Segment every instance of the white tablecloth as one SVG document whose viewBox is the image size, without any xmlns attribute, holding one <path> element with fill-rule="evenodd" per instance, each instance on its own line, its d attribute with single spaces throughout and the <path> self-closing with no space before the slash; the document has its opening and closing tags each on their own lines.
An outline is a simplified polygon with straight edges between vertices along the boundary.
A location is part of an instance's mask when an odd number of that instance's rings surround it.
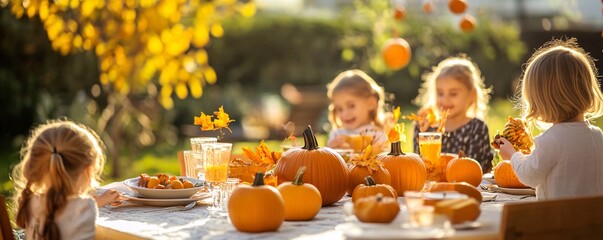
<svg viewBox="0 0 603 240">
<path fill-rule="evenodd" d="M 192 209 L 185 211 L 133 204 L 125 204 L 117 207 L 107 206 L 100 208 L 100 216 L 97 222 L 97 239 L 123 239 L 123 237 L 157 239 L 344 239 L 345 235 L 342 230 L 335 228 L 349 222 L 355 217 L 346 217 L 343 208 L 344 203 L 352 201 L 350 197 L 345 197 L 331 206 L 323 207 L 315 218 L 311 221 L 295 222 L 285 221 L 277 232 L 271 232 L 250 234 L 237 231 L 229 221 L 226 212 L 212 212 L 207 210 L 207 205 L 200 203 Z M 532 197 L 518 196 L 499 193 L 495 201 L 481 203 L 482 212 L 478 220 L 483 226 L 479 228 L 468 230 L 457 230 L 449 237 L 457 239 L 493 239 L 498 238 L 502 207 L 505 202 L 523 200 L 536 200 Z M 104 189 L 114 188 L 126 192 L 130 191 L 123 183 L 117 182 L 102 187 L 100 191 Z M 407 215 L 404 207 L 399 217 L 402 221 L 406 221 Z M 399 198 L 400 203 L 403 203 L 403 198 Z"/>
</svg>

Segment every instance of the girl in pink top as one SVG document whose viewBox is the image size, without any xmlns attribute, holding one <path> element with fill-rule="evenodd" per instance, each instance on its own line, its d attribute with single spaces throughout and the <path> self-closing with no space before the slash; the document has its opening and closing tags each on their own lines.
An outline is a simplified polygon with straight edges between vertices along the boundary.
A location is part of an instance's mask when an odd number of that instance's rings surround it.
<svg viewBox="0 0 603 240">
<path fill-rule="evenodd" d="M 603 195 L 603 134 L 600 128 L 590 124 L 588 120 L 603 116 L 603 96 L 597 78 L 597 71 L 592 59 L 577 45 L 575 38 L 567 41 L 556 40 L 546 44 L 531 56 L 523 77 L 520 102 L 524 119 L 546 131 L 535 138 L 535 146 L 531 154 L 526 155 L 515 151 L 507 139 L 501 138 L 498 142 L 500 146 L 500 154 L 503 159 L 510 159 L 514 170 L 521 182 L 536 189 L 537 199 L 542 200 L 584 196 Z"/>
</svg>

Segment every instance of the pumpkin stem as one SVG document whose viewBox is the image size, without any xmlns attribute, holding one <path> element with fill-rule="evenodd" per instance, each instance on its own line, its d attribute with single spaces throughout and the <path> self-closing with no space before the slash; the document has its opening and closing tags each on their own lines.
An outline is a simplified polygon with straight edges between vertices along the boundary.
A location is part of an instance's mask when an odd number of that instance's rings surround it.
<svg viewBox="0 0 603 240">
<path fill-rule="evenodd" d="M 264 173 L 260 172 L 258 172 L 255 174 L 255 178 L 253 183 L 252 186 L 263 186 L 264 184 Z"/>
<path fill-rule="evenodd" d="M 459 150 L 458 155 L 458 157 L 459 159 L 465 157 L 465 154 L 463 150 Z"/>
<path fill-rule="evenodd" d="M 391 145 L 391 152 L 387 155 L 397 156 L 401 155 L 405 155 L 406 154 L 402 152 L 401 148 L 400 141 L 396 141 L 398 142 L 392 142 Z"/>
<path fill-rule="evenodd" d="M 303 185 L 303 180 L 302 182 L 303 176 L 305 172 L 306 167 L 305 166 L 301 166 L 298 170 L 295 176 L 294 180 L 292 184 L 295 185 L 300 186 L 298 185 Z"/>
<path fill-rule="evenodd" d="M 310 125 L 309 124 L 305 131 L 304 129 L 303 135 L 304 139 L 304 145 L 303 149 L 310 150 L 315 150 L 319 148 L 317 140 L 315 135 L 314 134 Z"/>
<path fill-rule="evenodd" d="M 372 186 L 376 185 L 376 183 L 374 179 L 373 180 L 372 176 L 367 176 L 366 178 L 365 176 L 366 185 L 368 186 Z"/>
</svg>

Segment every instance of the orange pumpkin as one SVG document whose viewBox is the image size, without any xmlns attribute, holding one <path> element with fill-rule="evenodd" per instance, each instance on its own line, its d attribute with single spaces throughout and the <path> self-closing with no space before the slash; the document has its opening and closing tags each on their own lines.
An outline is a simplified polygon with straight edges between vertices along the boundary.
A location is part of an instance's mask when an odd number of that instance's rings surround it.
<svg viewBox="0 0 603 240">
<path fill-rule="evenodd" d="M 403 194 L 406 191 L 420 191 L 425 184 L 427 177 L 425 164 L 419 155 L 412 153 L 403 153 L 401 150 L 400 142 L 395 142 L 391 144 L 391 152 L 386 155 L 381 155 L 377 156 L 377 160 L 383 161 L 385 167 L 389 172 L 391 176 L 391 185 L 399 194 Z"/>
<path fill-rule="evenodd" d="M 399 213 L 400 209 L 399 204 L 396 198 L 386 197 L 379 193 L 380 194 L 359 199 L 359 200 L 354 203 L 354 214 L 361 222 L 380 223 L 389 223 L 393 221 Z"/>
<path fill-rule="evenodd" d="M 481 183 L 482 177 L 482 169 L 480 164 L 475 160 L 464 156 L 464 151 L 460 150 L 458 158 L 452 159 L 448 164 L 446 171 L 446 177 L 448 182 L 466 182 L 476 187 Z"/>
<path fill-rule="evenodd" d="M 354 192 L 355 188 L 359 185 L 366 182 L 365 178 L 368 176 L 372 177 L 376 183 L 383 184 L 391 184 L 391 176 L 388 170 L 381 165 L 377 163 L 377 169 L 370 172 L 367 166 L 363 166 L 355 165 L 351 166 L 349 172 L 349 180 L 348 185 L 347 192 L 350 196 Z"/>
<path fill-rule="evenodd" d="M 411 59 L 412 54 L 410 46 L 407 41 L 401 38 L 393 38 L 386 41 L 382 49 L 382 56 L 386 66 L 393 70 L 398 70 L 403 68 L 408 65 Z"/>
<path fill-rule="evenodd" d="M 498 186 L 500 187 L 513 188 L 524 188 L 529 187 L 520 182 L 513 169 L 510 160 L 505 160 L 498 163 L 494 169 L 494 177 Z"/>
<path fill-rule="evenodd" d="M 476 21 L 472 16 L 468 15 L 464 15 L 459 24 L 460 28 L 463 32 L 470 32 L 474 30 L 476 23 Z"/>
<path fill-rule="evenodd" d="M 356 187 L 353 192 L 352 197 L 352 201 L 354 202 L 359 199 L 364 197 L 376 195 L 380 193 L 386 196 L 392 197 L 397 199 L 398 195 L 395 189 L 393 189 L 390 185 L 384 184 L 376 184 L 375 180 L 370 176 L 365 177 L 366 184 L 361 184 Z"/>
<path fill-rule="evenodd" d="M 293 182 L 287 182 L 280 184 L 277 188 L 283 197 L 285 205 L 285 220 L 292 221 L 303 221 L 310 220 L 316 216 L 321 208 L 322 202 L 321 195 L 317 188 L 310 184 L 301 182 L 306 168 L 303 165 L 298 171 Z"/>
<path fill-rule="evenodd" d="M 256 232 L 277 231 L 284 220 L 285 212 L 285 207 L 283 198 L 277 189 L 271 186 L 264 185 L 264 173 L 257 173 L 254 182 L 251 186 L 242 184 L 233 190 L 228 202 L 228 212 L 231 222 L 238 231 L 247 232 Z"/>
<path fill-rule="evenodd" d="M 320 192 L 322 199 L 322 206 L 330 205 L 340 200 L 346 194 L 348 183 L 348 170 L 347 165 L 339 154 L 330 148 L 320 148 L 310 126 L 303 133 L 305 144 L 303 148 L 293 148 L 285 152 L 276 165 L 274 172 L 277 177 L 279 184 L 284 182 L 293 180 L 299 167 L 303 166 L 307 166 L 303 179 L 304 182 L 314 185 Z"/>
<path fill-rule="evenodd" d="M 467 2 L 466 4 L 465 0 L 449 0 L 448 5 L 449 8 L 452 13 L 457 14 L 461 14 L 465 12 L 467 7 Z"/>
<path fill-rule="evenodd" d="M 431 192 L 435 192 L 454 191 L 467 195 L 472 198 L 476 199 L 477 202 L 481 203 L 482 199 L 482 196 L 480 192 L 473 186 L 469 184 L 464 182 L 451 183 L 441 182 L 437 182 L 439 183 L 434 183 L 429 190 Z"/>
</svg>

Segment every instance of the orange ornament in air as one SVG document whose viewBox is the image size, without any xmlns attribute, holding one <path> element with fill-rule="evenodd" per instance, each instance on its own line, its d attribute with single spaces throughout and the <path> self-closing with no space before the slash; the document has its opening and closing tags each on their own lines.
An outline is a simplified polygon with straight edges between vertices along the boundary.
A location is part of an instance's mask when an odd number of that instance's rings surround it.
<svg viewBox="0 0 603 240">
<path fill-rule="evenodd" d="M 395 8 L 394 13 L 394 17 L 396 20 L 401 21 L 405 18 L 406 14 L 406 11 L 404 7 L 403 6 L 399 6 Z"/>
<path fill-rule="evenodd" d="M 408 65 L 410 61 L 412 54 L 411 49 L 407 41 L 401 38 L 394 38 L 387 40 L 382 49 L 382 56 L 386 66 L 393 70 L 398 70 Z"/>
<path fill-rule="evenodd" d="M 468 15 L 466 15 L 461 19 L 460 26 L 461 30 L 465 32 L 470 32 L 474 30 L 475 26 L 475 20 L 472 16 Z"/>
<path fill-rule="evenodd" d="M 461 14 L 465 12 L 467 8 L 467 2 L 466 4 L 465 0 L 449 0 L 448 5 L 451 12 L 455 14 Z"/>
</svg>

